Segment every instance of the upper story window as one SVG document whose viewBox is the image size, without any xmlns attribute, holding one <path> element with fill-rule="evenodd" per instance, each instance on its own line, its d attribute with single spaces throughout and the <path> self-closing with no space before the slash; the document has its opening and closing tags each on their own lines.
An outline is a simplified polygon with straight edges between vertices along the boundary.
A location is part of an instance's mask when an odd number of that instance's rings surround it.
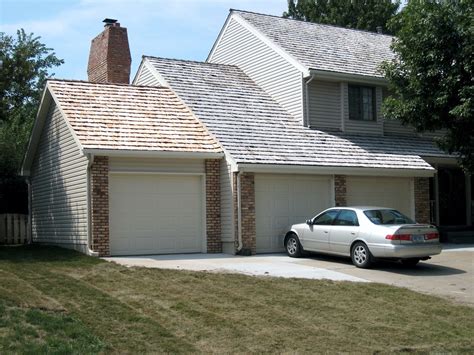
<svg viewBox="0 0 474 355">
<path fill-rule="evenodd" d="M 372 121 L 376 121 L 375 91 L 374 87 L 367 86 L 353 85 L 349 85 L 349 119 L 353 120 Z"/>
</svg>

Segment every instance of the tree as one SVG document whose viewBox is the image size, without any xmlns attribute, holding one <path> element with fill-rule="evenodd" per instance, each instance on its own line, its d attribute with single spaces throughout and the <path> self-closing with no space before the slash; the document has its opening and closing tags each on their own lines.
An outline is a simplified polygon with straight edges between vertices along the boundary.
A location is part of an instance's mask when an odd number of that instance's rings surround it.
<svg viewBox="0 0 474 355">
<path fill-rule="evenodd" d="M 384 116 L 399 120 L 416 128 L 419 132 L 443 129 L 448 133 L 437 142 L 444 151 L 458 155 L 462 167 L 467 171 L 474 172 L 474 55 L 474 7 L 474 1 L 452 0 L 428 0 L 424 1 L 412 0 L 392 22 L 400 29 L 391 47 L 397 56 L 394 60 L 383 65 L 383 71 L 389 82 L 389 88 L 394 95 L 384 101 Z"/>
<path fill-rule="evenodd" d="M 58 66 L 64 62 L 56 57 L 55 53 L 40 42 L 40 37 L 35 37 L 32 33 L 28 34 L 22 29 L 17 31 L 16 38 L 0 32 L 0 146 L 0 176 L 11 176 L 17 174 L 24 154 L 33 122 L 38 109 L 46 79 L 54 74 L 49 74 L 49 69 Z"/>
<path fill-rule="evenodd" d="M 400 1 L 382 0 L 288 0 L 288 12 L 283 12 L 283 17 L 297 19 L 312 22 L 335 25 L 349 28 L 365 30 L 376 32 L 379 25 L 385 33 L 390 33 L 387 24 L 390 19 L 397 13 L 400 5 Z"/>
</svg>

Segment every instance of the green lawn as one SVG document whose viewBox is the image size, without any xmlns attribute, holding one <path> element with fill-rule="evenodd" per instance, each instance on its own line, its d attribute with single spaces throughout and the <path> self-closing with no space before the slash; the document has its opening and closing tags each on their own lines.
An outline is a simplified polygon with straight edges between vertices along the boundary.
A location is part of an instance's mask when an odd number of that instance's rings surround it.
<svg viewBox="0 0 474 355">
<path fill-rule="evenodd" d="M 152 352 L 183 353 L 198 352 L 209 353 L 288 352 L 307 353 L 330 352 L 384 353 L 391 352 L 472 352 L 474 348 L 474 309 L 466 306 L 455 305 L 441 299 L 386 285 L 376 284 L 251 277 L 236 275 L 138 268 L 127 268 L 74 252 L 57 248 L 35 247 L 0 247 L 0 353 L 135 353 Z"/>
</svg>

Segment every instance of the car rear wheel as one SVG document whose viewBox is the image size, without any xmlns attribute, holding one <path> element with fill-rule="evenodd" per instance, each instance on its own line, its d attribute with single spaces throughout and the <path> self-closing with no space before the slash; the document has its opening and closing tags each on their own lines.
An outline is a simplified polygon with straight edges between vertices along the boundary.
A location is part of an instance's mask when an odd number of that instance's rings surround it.
<svg viewBox="0 0 474 355">
<path fill-rule="evenodd" d="M 298 258 L 296 257 L 300 257 L 302 253 L 302 249 L 298 238 L 295 234 L 291 234 L 286 240 L 285 244 L 285 248 L 288 255 L 288 256 Z"/>
<path fill-rule="evenodd" d="M 416 258 L 412 258 L 408 259 L 402 259 L 401 261 L 402 265 L 409 267 L 413 267 L 417 265 L 419 263 L 420 259 Z"/>
<path fill-rule="evenodd" d="M 357 242 L 353 247 L 351 253 L 351 258 L 354 265 L 359 268 L 370 268 L 372 264 L 372 256 L 366 244 L 362 242 Z"/>
</svg>

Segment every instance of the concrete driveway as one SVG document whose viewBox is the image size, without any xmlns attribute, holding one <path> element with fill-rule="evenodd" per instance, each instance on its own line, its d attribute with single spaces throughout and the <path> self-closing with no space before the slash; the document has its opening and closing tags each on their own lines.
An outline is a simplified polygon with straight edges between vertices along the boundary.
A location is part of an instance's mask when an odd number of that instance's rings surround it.
<svg viewBox="0 0 474 355">
<path fill-rule="evenodd" d="M 388 262 L 380 262 L 372 269 L 359 269 L 353 266 L 349 259 L 316 254 L 297 259 L 290 258 L 282 254 L 268 254 L 249 257 L 235 256 L 223 254 L 197 254 L 120 257 L 112 257 L 104 259 L 128 266 L 134 266 L 202 271 L 240 273 L 251 275 L 295 278 L 324 279 L 339 281 L 370 282 L 378 282 L 407 288 L 424 293 L 436 295 L 460 303 L 466 304 L 474 307 L 474 245 L 444 245 L 443 252 L 429 261 L 421 262 L 416 268 L 407 268 L 398 263 Z"/>
</svg>

